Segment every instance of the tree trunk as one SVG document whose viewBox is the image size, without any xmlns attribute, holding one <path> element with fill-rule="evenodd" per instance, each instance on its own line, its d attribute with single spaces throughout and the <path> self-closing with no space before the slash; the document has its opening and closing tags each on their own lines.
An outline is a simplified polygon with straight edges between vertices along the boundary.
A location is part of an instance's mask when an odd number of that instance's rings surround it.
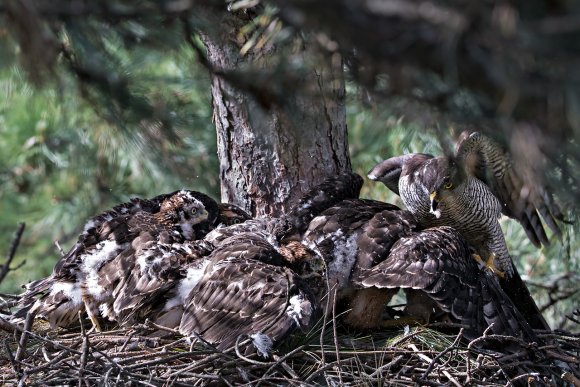
<svg viewBox="0 0 580 387">
<path fill-rule="evenodd" d="M 340 57 L 336 55 L 303 69 L 295 84 L 275 85 L 284 76 L 263 77 L 277 71 L 273 64 L 268 62 L 268 54 L 240 56 L 240 44 L 225 44 L 239 38 L 238 30 L 244 21 L 237 19 L 232 23 L 224 23 L 223 36 L 217 41 L 213 38 L 203 37 L 208 53 L 208 59 L 215 72 L 212 81 L 212 95 L 220 164 L 221 200 L 238 205 L 248 210 L 254 216 L 278 215 L 286 210 L 311 186 L 326 177 L 351 169 L 348 151 L 345 106 L 345 88 Z M 308 45 L 302 44 L 298 50 L 294 49 L 289 55 L 304 64 L 313 53 L 308 51 Z M 249 67 L 254 69 L 254 76 L 240 75 L 241 70 Z M 265 84 L 253 90 L 260 90 L 260 94 L 251 94 L 252 84 L 261 82 Z M 265 94 L 263 90 L 276 90 L 276 86 L 281 93 Z M 246 82 L 243 88 L 234 87 L 238 82 Z"/>
</svg>

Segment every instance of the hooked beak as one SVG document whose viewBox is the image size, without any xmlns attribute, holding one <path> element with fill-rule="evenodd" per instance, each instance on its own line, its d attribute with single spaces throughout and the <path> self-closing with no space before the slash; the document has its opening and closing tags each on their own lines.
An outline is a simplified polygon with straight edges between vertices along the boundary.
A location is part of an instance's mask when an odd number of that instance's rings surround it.
<svg viewBox="0 0 580 387">
<path fill-rule="evenodd" d="M 430 196 L 430 213 L 432 213 L 436 218 L 440 218 L 441 216 L 441 212 L 438 208 L 439 201 L 438 201 L 436 192 L 432 192 L 429 196 Z"/>
</svg>

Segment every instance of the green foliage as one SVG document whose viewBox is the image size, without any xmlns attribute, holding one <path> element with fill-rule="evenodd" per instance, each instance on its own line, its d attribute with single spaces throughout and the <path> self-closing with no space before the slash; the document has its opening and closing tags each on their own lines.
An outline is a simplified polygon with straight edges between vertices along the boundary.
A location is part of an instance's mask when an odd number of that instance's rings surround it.
<svg viewBox="0 0 580 387">
<path fill-rule="evenodd" d="M 119 65 L 137 81 L 131 92 L 172 119 L 172 133 L 162 130 L 157 117 L 117 116 L 112 115 L 114 102 L 103 110 L 96 109 L 91 97 L 99 95 L 78 87 L 78 83 L 69 74 L 60 74 L 50 83 L 36 89 L 28 83 L 20 67 L 12 65 L 0 69 L 0 209 L 0 244 L 3 254 L 7 253 L 10 240 L 18 222 L 26 222 L 28 227 L 15 261 L 28 260 L 24 268 L 13 273 L 0 285 L 1 291 L 17 291 L 19 284 L 49 274 L 59 254 L 52 241 L 58 240 L 66 251 L 73 243 L 86 220 L 101 211 L 135 196 L 147 197 L 182 188 L 201 190 L 215 196 L 218 191 L 215 133 L 211 120 L 208 75 L 196 67 L 191 50 L 185 48 L 155 53 L 136 50 L 131 55 L 119 47 L 110 50 L 125 61 Z"/>
</svg>

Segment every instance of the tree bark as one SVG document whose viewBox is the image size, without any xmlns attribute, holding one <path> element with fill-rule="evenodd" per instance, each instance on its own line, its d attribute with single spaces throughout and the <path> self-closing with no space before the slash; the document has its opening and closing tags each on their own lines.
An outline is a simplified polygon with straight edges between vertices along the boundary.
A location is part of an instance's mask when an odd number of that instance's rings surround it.
<svg viewBox="0 0 580 387">
<path fill-rule="evenodd" d="M 275 72 L 274 64 L 268 62 L 268 54 L 240 56 L 240 47 L 243 42 L 227 44 L 239 40 L 238 29 L 245 21 L 236 18 L 226 23 L 219 40 L 204 35 L 203 40 L 207 50 L 209 63 L 214 70 L 212 89 L 214 116 L 217 133 L 222 201 L 239 205 L 255 216 L 275 216 L 287 210 L 310 187 L 324 178 L 351 169 L 348 151 L 345 105 L 345 87 L 340 56 L 335 55 L 316 62 L 315 66 L 305 64 L 314 53 L 308 51 L 308 44 L 301 44 L 299 49 L 288 54 L 294 61 L 298 60 L 305 66 L 298 77 L 294 77 L 295 84 L 275 85 L 281 77 L 264 78 L 262 74 Z M 259 95 L 237 90 L 234 82 L 255 82 L 239 73 L 249 67 L 261 70 L 254 73 L 256 82 L 266 82 L 266 89 L 283 91 L 278 95 L 265 95 L 261 86 Z"/>
</svg>

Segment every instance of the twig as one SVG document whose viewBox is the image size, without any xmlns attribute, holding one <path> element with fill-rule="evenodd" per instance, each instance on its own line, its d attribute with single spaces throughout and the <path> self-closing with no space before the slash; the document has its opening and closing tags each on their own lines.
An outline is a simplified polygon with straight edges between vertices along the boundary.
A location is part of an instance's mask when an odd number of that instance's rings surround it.
<svg viewBox="0 0 580 387">
<path fill-rule="evenodd" d="M 534 343 L 528 343 L 519 338 L 512 336 L 492 334 L 494 335 L 487 335 L 483 334 L 485 335 L 471 341 L 468 345 L 468 349 L 482 341 L 491 340 L 496 340 L 500 342 L 510 341 L 518 344 L 524 348 L 529 348 Z"/>
<path fill-rule="evenodd" d="M 326 304 L 324 310 L 323 321 L 321 329 L 320 338 L 319 336 L 321 349 L 322 351 L 321 355 L 321 359 L 322 365 L 326 363 L 324 348 L 324 338 L 330 305 L 331 290 L 329 277 L 328 268 L 324 260 L 323 261 L 325 265 L 324 271 L 325 275 L 325 282 L 327 289 L 327 295 Z"/>
<path fill-rule="evenodd" d="M 389 369 L 396 366 L 400 363 L 403 358 L 403 355 L 398 355 L 400 356 L 397 356 L 392 360 L 388 363 L 383 365 L 375 370 L 370 376 L 371 378 L 376 377 L 377 377 L 379 373 L 386 369 Z"/>
<path fill-rule="evenodd" d="M 416 377 L 412 379 L 416 382 L 416 384 L 423 386 L 436 387 L 445 387 L 446 385 L 444 384 L 431 381 L 425 379 L 420 377 Z"/>
<path fill-rule="evenodd" d="M 54 366 L 56 366 L 65 361 L 74 358 L 70 353 L 66 351 L 62 351 L 62 352 L 46 363 L 38 367 L 32 368 L 27 370 L 28 374 L 34 374 L 44 370 L 49 369 Z"/>
<path fill-rule="evenodd" d="M 336 364 L 336 362 L 332 362 L 330 363 L 326 363 L 321 367 L 314 372 L 309 375 L 306 379 L 305 382 L 309 382 L 318 376 L 322 374 L 327 370 L 335 366 Z"/>
<path fill-rule="evenodd" d="M 338 341 L 338 338 L 336 326 L 336 302 L 337 288 L 335 285 L 334 289 L 332 309 L 333 336 L 337 360 L 336 361 L 339 370 L 338 375 L 340 385 L 344 385 L 342 378 L 342 372 L 340 372 L 341 367 L 340 352 Z"/>
<path fill-rule="evenodd" d="M 243 335 L 241 335 L 236 339 L 235 348 L 235 352 L 238 357 L 247 362 L 255 365 L 259 365 L 261 366 L 266 365 L 270 366 L 276 364 L 276 362 L 263 362 L 251 359 L 241 354 L 240 347 L 239 349 L 240 343 L 241 338 L 242 339 Z M 247 340 L 243 343 L 249 342 L 249 340 Z"/>
<path fill-rule="evenodd" d="M 324 381 L 339 383 L 339 377 L 344 385 L 379 384 L 387 378 L 394 384 L 402 386 L 423 385 L 433 386 L 466 384 L 488 386 L 503 386 L 511 380 L 504 370 L 518 368 L 518 374 L 534 375 L 539 385 L 545 377 L 555 378 L 560 371 L 552 368 L 550 351 L 554 351 L 553 346 L 534 346 L 533 350 L 541 353 L 541 362 L 523 357 L 526 353 L 525 346 L 517 353 L 487 352 L 478 347 L 468 351 L 458 348 L 461 334 L 453 336 L 442 351 L 428 348 L 423 349 L 415 335 L 428 332 L 425 328 L 411 333 L 401 340 L 406 347 L 378 347 L 356 339 L 354 348 L 341 348 L 342 338 L 338 332 L 331 338 L 327 335 L 323 344 L 328 363 L 320 363 L 320 348 L 316 345 L 313 349 L 304 344 L 269 362 L 244 354 L 244 338 L 239 338 L 236 346 L 215 353 L 201 348 L 188 349 L 188 343 L 179 335 L 162 346 L 135 348 L 128 343 L 146 343 L 148 331 L 138 334 L 135 327 L 88 335 L 88 344 L 81 325 L 78 334 L 51 332 L 56 338 L 38 337 L 43 341 L 37 350 L 36 339 L 32 348 L 31 338 L 38 336 L 28 331 L 27 357 L 22 361 L 14 360 L 11 365 L 9 353 L 2 354 L 0 384 L 43 385 L 43 381 L 50 380 L 50 385 L 120 385 L 129 384 L 153 386 L 180 386 L 209 384 L 256 386 L 259 382 L 263 385 L 279 384 L 298 386 L 311 386 Z M 575 344 L 579 337 L 562 331 L 559 341 L 568 345 Z M 7 338 L 8 343 L 14 351 L 23 328 L 18 325 L 16 339 Z M 386 363 L 379 367 L 371 362 L 381 355 Z M 570 351 L 561 349 L 561 353 L 573 358 L 576 348 Z M 466 365 L 457 356 L 471 357 Z M 473 358 L 477 353 L 481 354 L 475 363 Z M 63 342 L 70 343 L 68 348 L 63 346 Z M 333 316 L 329 308 L 329 320 Z M 241 357 L 236 357 L 235 349 Z M 340 362 L 335 359 L 338 353 Z M 572 363 L 572 372 L 576 369 Z"/>
<path fill-rule="evenodd" d="M 83 339 L 81 351 L 80 362 L 78 377 L 79 387 L 81 386 L 83 381 L 86 383 L 86 380 L 84 379 L 85 369 L 87 364 L 87 360 L 89 353 L 89 348 L 90 344 L 89 342 L 89 338 L 87 334 L 82 320 L 82 315 L 80 310 L 78 316 L 80 323 L 81 331 L 81 335 Z"/>
<path fill-rule="evenodd" d="M 129 335 L 126 339 L 119 351 L 122 352 L 123 352 L 133 337 L 134 336 L 134 332 L 133 332 L 129 334 Z M 82 322 L 81 323 L 82 325 Z"/>
<path fill-rule="evenodd" d="M 0 284 L 8 273 L 10 271 L 16 270 L 24 265 L 26 261 L 21 262 L 16 268 L 10 268 L 11 263 L 15 256 L 16 250 L 20 243 L 21 238 L 25 228 L 25 223 L 21 222 L 18 226 L 17 230 L 11 243 L 8 255 L 7 255 L 5 263 L 0 267 Z"/>
<path fill-rule="evenodd" d="M 23 357 L 26 351 L 25 349 L 28 337 L 28 334 L 31 329 L 34 319 L 34 313 L 27 313 L 24 326 L 19 342 L 15 358 L 17 362 L 18 361 L 22 360 Z"/>
<path fill-rule="evenodd" d="M 574 387 L 580 387 L 580 380 L 573 375 L 572 373 L 568 372 L 564 372 L 561 376 L 562 379 L 574 385 Z"/>
<path fill-rule="evenodd" d="M 65 253 L 58 240 L 55 240 L 54 243 L 61 257 L 64 257 L 65 255 Z"/>
<path fill-rule="evenodd" d="M 25 329 L 18 326 L 10 323 L 1 317 L 0 318 L 0 323 L 8 325 L 12 327 L 14 331 L 17 331 L 22 333 L 26 332 L 30 336 L 36 339 L 50 344 L 56 347 L 70 352 L 75 354 L 80 355 L 80 352 L 73 349 L 65 346 L 55 341 L 45 338 L 30 331 L 25 330 Z"/>
<path fill-rule="evenodd" d="M 264 374 L 264 375 L 268 375 L 277 365 L 282 365 L 287 372 L 294 378 L 298 378 L 298 377 L 293 371 L 293 370 L 287 368 L 289 368 L 285 361 L 287 359 L 293 355 L 303 350 L 303 349 L 307 346 L 303 345 L 280 357 L 276 358 L 275 356 L 274 358 L 276 362 L 276 363 L 271 366 Z"/>
<path fill-rule="evenodd" d="M 516 382 L 523 380 L 526 380 L 526 384 L 529 385 L 533 385 L 532 383 L 538 375 L 536 374 L 525 373 L 517 376 L 509 380 L 505 387 L 510 387 L 516 385 L 520 385 Z"/>
<path fill-rule="evenodd" d="M 7 340 L 4 340 L 4 343 L 7 356 L 16 374 L 20 374 L 21 372 L 20 366 L 16 363 L 14 356 L 11 350 Z"/>
<path fill-rule="evenodd" d="M 408 333 L 396 340 L 391 344 L 391 347 L 395 347 L 405 341 L 414 337 L 422 332 L 422 330 L 418 329 L 413 332 Z"/>
<path fill-rule="evenodd" d="M 463 335 L 464 330 L 462 327 L 456 338 L 452 344 L 446 348 L 436 356 L 433 359 L 429 365 L 426 371 L 423 373 L 422 378 L 426 378 L 431 371 L 434 367 L 437 361 L 443 356 L 452 350 L 457 348 L 457 345 Z"/>
<path fill-rule="evenodd" d="M 540 312 L 545 312 L 545 311 L 559 302 L 570 298 L 575 295 L 575 294 L 580 292 L 580 288 L 576 288 L 578 289 L 557 289 L 562 293 L 554 297 L 551 292 L 549 295 L 550 301 L 546 304 L 540 307 Z"/>
<path fill-rule="evenodd" d="M 415 344 L 410 344 L 409 347 L 413 349 L 417 354 L 418 356 L 424 360 L 428 361 L 429 363 L 433 363 L 434 360 L 425 355 L 417 348 Z M 442 372 L 447 378 L 447 379 L 457 387 L 462 387 L 462 385 L 446 370 L 442 370 Z"/>
</svg>

